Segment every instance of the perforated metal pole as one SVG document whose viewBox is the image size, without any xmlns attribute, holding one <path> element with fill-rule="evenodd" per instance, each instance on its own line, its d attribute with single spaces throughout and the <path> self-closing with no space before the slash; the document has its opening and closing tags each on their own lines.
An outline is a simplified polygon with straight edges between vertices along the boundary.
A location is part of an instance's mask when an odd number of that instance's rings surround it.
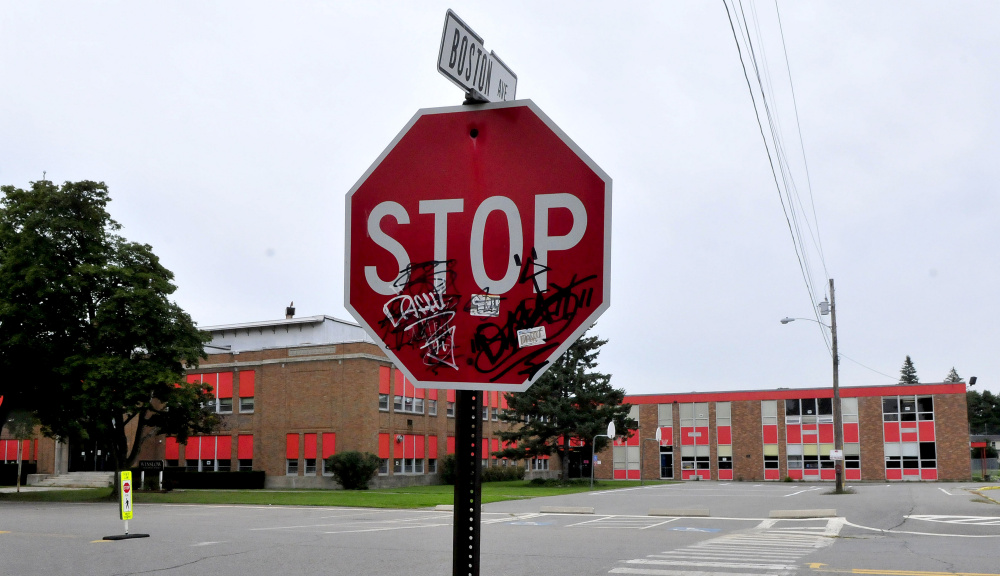
<svg viewBox="0 0 1000 576">
<path fill-rule="evenodd" d="M 482 422 L 480 415 L 483 391 L 460 391 L 456 391 L 456 422 L 455 426 L 456 466 L 456 476 L 454 492 L 453 576 L 479 576 L 480 570 L 481 473 L 480 462 L 481 456 Z"/>
</svg>

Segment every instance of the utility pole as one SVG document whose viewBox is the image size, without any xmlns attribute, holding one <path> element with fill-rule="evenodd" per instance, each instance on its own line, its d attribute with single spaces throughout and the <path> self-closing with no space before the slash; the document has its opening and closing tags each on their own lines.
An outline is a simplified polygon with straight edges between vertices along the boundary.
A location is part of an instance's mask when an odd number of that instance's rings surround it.
<svg viewBox="0 0 1000 576">
<path fill-rule="evenodd" d="M 834 279 L 829 279 L 830 297 L 831 330 L 832 338 L 833 376 L 833 401 L 834 435 L 835 449 L 843 453 L 843 426 L 841 404 L 839 388 L 839 363 L 835 299 L 834 290 Z M 842 494 L 844 490 L 843 475 L 843 468 L 844 460 L 837 460 L 835 464 L 836 476 L 836 494 Z"/>
</svg>

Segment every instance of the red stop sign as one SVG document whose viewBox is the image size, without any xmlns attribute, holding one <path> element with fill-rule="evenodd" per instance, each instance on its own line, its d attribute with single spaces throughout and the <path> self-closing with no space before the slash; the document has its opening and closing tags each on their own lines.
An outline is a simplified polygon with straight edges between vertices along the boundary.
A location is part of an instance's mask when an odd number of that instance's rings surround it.
<svg viewBox="0 0 1000 576">
<path fill-rule="evenodd" d="M 351 313 L 414 383 L 421 387 L 523 391 L 609 307 L 611 194 L 611 179 L 529 100 L 514 102 L 419 110 L 347 195 L 346 213 L 345 304 Z"/>
<path fill-rule="evenodd" d="M 123 492 L 127 494 L 128 493 L 130 492 L 130 482 L 126 481 L 122 483 L 123 488 Z"/>
</svg>

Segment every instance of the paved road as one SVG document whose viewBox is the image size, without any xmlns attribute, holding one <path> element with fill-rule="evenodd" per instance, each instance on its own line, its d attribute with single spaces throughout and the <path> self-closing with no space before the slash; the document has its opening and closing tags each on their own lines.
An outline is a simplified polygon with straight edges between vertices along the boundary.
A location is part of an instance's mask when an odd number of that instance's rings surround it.
<svg viewBox="0 0 1000 576">
<path fill-rule="evenodd" d="M 482 575 L 574 575 L 639 574 L 650 576 L 866 573 L 927 576 L 954 573 L 999 574 L 1000 506 L 965 490 L 973 485 L 945 484 L 859 485 L 853 495 L 831 495 L 829 485 L 771 483 L 767 484 L 698 482 L 490 504 L 483 508 Z M 139 505 L 130 530 L 151 534 L 151 538 L 109 542 L 100 538 L 123 532 L 114 504 L 5 504 L 0 504 L 0 575 L 208 574 L 242 576 L 283 574 L 446 575 L 451 573 L 451 515 L 446 512 L 264 506 Z M 771 510 L 836 509 L 837 517 L 810 519 L 771 519 Z M 647 516 L 650 508 L 711 509 L 710 518 Z M 543 506 L 594 507 L 595 514 L 540 514 Z"/>
</svg>

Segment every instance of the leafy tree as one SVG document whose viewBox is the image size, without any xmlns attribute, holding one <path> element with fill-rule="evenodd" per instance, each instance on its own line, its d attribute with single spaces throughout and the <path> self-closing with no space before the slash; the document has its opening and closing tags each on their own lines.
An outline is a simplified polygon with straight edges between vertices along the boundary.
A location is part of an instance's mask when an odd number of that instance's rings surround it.
<svg viewBox="0 0 1000 576">
<path fill-rule="evenodd" d="M 945 383 L 959 383 L 964 382 L 964 378 L 960 377 L 955 368 L 953 366 L 950 371 L 944 380 Z"/>
<path fill-rule="evenodd" d="M 518 459 L 536 457 L 556 453 L 561 457 L 563 481 L 569 478 L 569 452 L 571 439 L 581 439 L 589 453 L 594 436 L 604 433 L 609 421 L 614 421 L 617 430 L 625 431 L 636 427 L 636 422 L 628 417 L 631 406 L 623 403 L 624 390 L 612 388 L 609 375 L 594 371 L 600 349 L 607 341 L 594 336 L 585 335 L 567 349 L 527 391 L 506 395 L 508 410 L 499 417 L 502 421 L 521 425 L 499 433 L 502 440 L 516 443 L 516 447 L 509 447 L 493 454 L 499 457 Z M 605 438 L 597 438 L 596 450 L 601 450 L 609 441 Z"/>
<path fill-rule="evenodd" d="M 903 364 L 900 370 L 900 379 L 898 384 L 915 384 L 919 383 L 917 373 L 913 363 L 909 355 L 907 355 Z"/>
<path fill-rule="evenodd" d="M 0 369 L 5 374 L 0 411 L 25 410 L 36 414 L 46 434 L 75 441 L 90 440 L 106 451 L 119 471 L 133 464 L 144 440 L 155 431 L 176 436 L 183 443 L 189 434 L 209 432 L 218 419 L 200 408 L 212 395 L 198 384 L 182 383 L 184 365 L 196 366 L 208 337 L 169 296 L 176 290 L 171 272 L 162 266 L 149 245 L 130 242 L 116 233 L 120 228 L 105 209 L 110 199 L 106 185 L 90 181 L 66 182 L 61 187 L 42 179 L 26 190 L 3 185 L 0 203 Z"/>
<path fill-rule="evenodd" d="M 365 452 L 349 451 L 343 453 L 331 455 L 326 459 L 334 477 L 344 490 L 367 490 L 371 479 L 377 474 L 380 462 L 379 456 Z"/>
<path fill-rule="evenodd" d="M 993 434 L 1000 433 L 1000 398 L 987 390 L 981 392 L 967 391 L 967 404 L 969 425 L 971 434 Z"/>
</svg>

